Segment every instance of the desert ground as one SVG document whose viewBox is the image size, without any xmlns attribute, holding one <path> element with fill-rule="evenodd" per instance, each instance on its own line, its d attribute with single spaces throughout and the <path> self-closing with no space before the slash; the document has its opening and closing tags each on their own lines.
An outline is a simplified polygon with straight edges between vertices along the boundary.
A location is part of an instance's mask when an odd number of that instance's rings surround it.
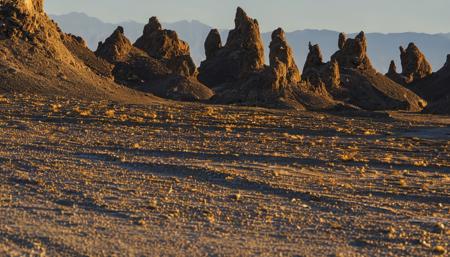
<svg viewBox="0 0 450 257">
<path fill-rule="evenodd" d="M 271 110 L 259 108 L 170 102 L 145 106 L 83 101 L 65 98 L 7 94 L 0 97 L 0 256 L 428 256 L 448 254 L 450 233 L 450 117 L 397 112 L 348 112 L 332 113 Z"/>
</svg>

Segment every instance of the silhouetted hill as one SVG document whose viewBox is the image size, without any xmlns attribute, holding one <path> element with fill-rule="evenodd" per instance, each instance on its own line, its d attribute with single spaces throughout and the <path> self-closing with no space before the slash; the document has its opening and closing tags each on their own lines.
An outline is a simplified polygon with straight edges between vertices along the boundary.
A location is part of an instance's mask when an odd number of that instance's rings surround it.
<svg viewBox="0 0 450 257">
<path fill-rule="evenodd" d="M 418 47 L 421 48 L 433 66 L 433 70 L 438 70 L 445 62 L 446 55 L 450 53 L 450 33 L 444 34 L 430 34 L 409 32 L 407 33 L 391 33 L 387 34 L 377 33 L 366 33 L 369 44 L 368 51 L 374 66 L 381 72 L 386 72 L 389 66 L 389 62 L 393 59 L 400 65 L 398 47 L 401 45 L 405 46 L 410 42 L 415 42 Z M 142 34 L 142 30 L 144 25 L 133 21 L 123 22 L 119 24 L 106 23 L 96 18 L 90 17 L 82 13 L 72 13 L 65 15 L 51 16 L 59 25 L 66 32 L 82 36 L 87 42 L 90 48 L 95 50 L 99 41 L 102 41 L 109 36 L 114 29 L 119 25 L 124 27 L 126 36 L 134 41 Z M 308 42 L 310 41 L 315 44 L 319 43 L 326 60 L 337 50 L 337 44 L 339 32 L 327 30 L 300 30 L 286 33 L 289 43 L 291 44 L 295 54 L 295 58 L 300 68 L 304 65 L 308 51 Z M 180 38 L 188 42 L 191 47 L 191 53 L 194 60 L 198 65 L 205 58 L 203 44 L 211 27 L 198 21 L 184 21 L 186 20 L 172 23 L 163 23 L 164 27 L 178 32 Z M 268 58 L 267 53 L 267 48 L 271 32 L 262 34 L 264 43 L 266 47 L 266 58 Z M 222 42 L 226 41 L 227 30 L 221 30 Z M 348 36 L 354 36 L 353 33 Z"/>
</svg>

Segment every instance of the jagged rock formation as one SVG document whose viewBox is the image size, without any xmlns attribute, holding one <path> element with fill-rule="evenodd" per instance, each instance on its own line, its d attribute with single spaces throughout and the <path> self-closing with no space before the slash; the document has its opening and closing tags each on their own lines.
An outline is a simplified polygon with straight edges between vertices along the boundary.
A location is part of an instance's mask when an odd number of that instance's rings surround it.
<svg viewBox="0 0 450 257">
<path fill-rule="evenodd" d="M 392 80 L 397 83 L 403 85 L 404 83 L 404 78 L 400 75 L 402 74 L 397 73 L 397 67 L 394 60 L 393 59 L 390 63 L 389 69 L 387 73 L 385 75 Z"/>
<path fill-rule="evenodd" d="M 309 51 L 306 62 L 304 66 L 303 73 L 303 80 L 304 80 L 316 86 L 325 86 L 328 91 L 337 93 L 337 91 L 340 87 L 341 83 L 340 80 L 340 76 L 339 65 L 337 61 L 333 61 L 326 63 L 323 62 L 323 57 L 319 45 L 312 45 L 310 42 L 309 47 Z"/>
<path fill-rule="evenodd" d="M 445 65 L 438 71 L 428 76 L 423 79 L 413 82 L 409 86 L 412 90 L 425 99 L 430 102 L 430 103 L 424 111 L 429 113 L 444 114 L 450 114 L 450 54 L 449 54 L 446 61 Z"/>
<path fill-rule="evenodd" d="M 221 40 L 216 31 L 211 31 L 205 44 L 208 44 L 207 59 L 201 63 L 199 70 L 199 80 L 203 83 L 213 88 L 219 87 L 225 84 L 236 81 L 252 73 L 260 71 L 264 68 L 264 54 L 263 43 L 261 37 L 257 20 L 251 18 L 239 7 L 236 12 L 235 23 L 235 28 L 229 32 L 229 35 L 225 46 L 221 47 Z M 212 56 L 210 47 L 211 43 L 214 47 L 213 50 L 214 54 Z"/>
<path fill-rule="evenodd" d="M 342 33 L 339 34 L 338 46 L 339 50 L 343 50 L 343 49 L 345 46 L 347 39 L 347 38 L 346 34 Z"/>
<path fill-rule="evenodd" d="M 432 74 L 432 68 L 430 64 L 427 60 L 425 56 L 414 43 L 410 43 L 405 51 L 404 47 L 400 47 L 400 55 L 402 67 L 402 73 L 398 75 L 397 71 L 390 70 L 386 75 L 387 76 L 396 82 L 406 86 L 416 81 L 423 79 Z"/>
<path fill-rule="evenodd" d="M 424 78 L 432 74 L 432 68 L 428 61 L 426 60 L 425 56 L 414 43 L 410 43 L 405 51 L 404 47 L 400 47 L 402 67 L 403 68 L 402 75 L 407 78 L 407 83 L 420 79 Z"/>
<path fill-rule="evenodd" d="M 354 39 L 347 39 L 343 33 L 340 34 L 338 43 L 339 49 L 331 58 L 332 61 L 336 61 L 340 66 L 342 68 L 358 69 L 363 70 L 374 69 L 367 54 L 367 40 L 365 36 L 364 32 L 360 32 Z"/>
<path fill-rule="evenodd" d="M 287 44 L 285 32 L 280 28 L 279 28 L 273 32 L 271 38 L 272 40 L 269 47 L 270 51 L 269 58 L 271 67 L 277 67 L 277 70 L 283 70 L 277 78 L 277 84 L 288 84 L 297 83 L 301 81 L 301 76 L 298 68 L 294 60 L 294 55 L 291 47 Z M 283 65 L 283 67 L 280 66 Z"/>
<path fill-rule="evenodd" d="M 389 110 L 400 109 L 405 110 L 418 111 L 426 106 L 426 102 L 409 90 L 378 73 L 373 67 L 367 54 L 367 41 L 364 33 L 362 32 L 353 39 L 348 39 L 344 34 L 340 34 L 338 42 L 339 50 L 331 57 L 331 61 L 327 63 L 323 63 L 322 57 L 319 46 L 314 46 L 310 45 L 310 51 L 304 69 L 302 78 L 315 86 L 324 86 L 334 98 L 367 110 Z"/>
<path fill-rule="evenodd" d="M 107 99 L 128 102 L 148 102 L 155 99 L 116 84 L 110 79 L 108 74 L 111 68 L 108 64 L 95 57 L 85 46 L 83 40 L 63 33 L 54 22 L 50 20 L 43 10 L 43 0 L 0 0 L 0 92 L 25 92 L 87 98 L 92 99 Z"/>
<path fill-rule="evenodd" d="M 216 54 L 222 47 L 221 37 L 219 31 L 216 29 L 212 29 L 209 33 L 207 37 L 204 45 L 206 57 L 208 59 L 213 58 Z"/>
<path fill-rule="evenodd" d="M 168 59 L 162 58 L 161 60 L 151 56 L 146 52 L 132 45 L 125 35 L 122 27 L 118 27 L 109 38 L 106 39 L 104 43 L 100 42 L 96 51 L 96 55 L 110 62 L 114 67 L 112 71 L 116 82 L 120 83 L 141 91 L 150 92 L 158 96 L 171 99 L 187 101 L 206 100 L 210 98 L 214 94 L 211 90 L 197 81 L 194 77 L 181 75 L 178 70 L 172 70 Z M 155 21 L 157 19 L 150 19 L 154 21 L 146 26 L 144 34 L 161 29 Z M 172 58 L 178 58 L 172 53 L 166 53 L 165 56 Z M 140 44 L 151 45 L 141 38 Z M 161 54 L 168 49 L 160 49 Z"/>
<path fill-rule="evenodd" d="M 310 109 L 328 109 L 335 108 L 339 104 L 332 99 L 323 87 L 314 87 L 301 81 L 301 75 L 295 62 L 292 48 L 288 45 L 284 31 L 280 28 L 273 32 L 269 56 L 270 66 L 264 65 L 264 52 L 258 22 L 247 15 L 242 9 L 238 8 L 236 13 L 235 28 L 231 31 L 226 44 L 222 46 L 220 36 L 217 30 L 212 30 L 205 41 L 205 50 L 207 58 L 201 65 L 199 69 L 199 80 L 217 91 L 213 101 L 217 103 L 229 104 L 229 103 L 281 108 Z"/>
<path fill-rule="evenodd" d="M 156 17 L 151 17 L 148 24 L 144 28 L 143 35 L 135 42 L 134 46 L 146 52 L 149 56 L 165 63 L 165 65 L 173 71 L 181 75 L 189 77 L 196 77 L 196 67 L 190 55 L 189 45 L 185 42 L 179 39 L 177 33 L 174 31 L 168 30 L 164 30 Z"/>
<path fill-rule="evenodd" d="M 109 38 L 106 39 L 104 43 L 100 41 L 95 54 L 100 57 L 112 63 L 120 61 L 126 58 L 131 50 L 132 46 L 131 42 L 124 36 L 124 31 L 123 27 L 118 27 Z"/>
</svg>

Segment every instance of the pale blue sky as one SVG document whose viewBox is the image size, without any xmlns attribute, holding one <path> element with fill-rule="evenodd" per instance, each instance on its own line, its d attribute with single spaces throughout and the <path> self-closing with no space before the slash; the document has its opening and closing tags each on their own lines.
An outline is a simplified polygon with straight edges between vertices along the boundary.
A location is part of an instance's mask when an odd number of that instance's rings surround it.
<svg viewBox="0 0 450 257">
<path fill-rule="evenodd" d="M 300 29 L 328 29 L 347 32 L 354 32 L 362 30 L 369 32 L 424 32 L 431 33 L 450 32 L 450 0 L 46 0 L 46 8 L 49 14 L 62 14 L 74 11 L 83 12 L 91 16 L 97 17 L 105 21 L 114 22 L 129 20 L 144 22 L 151 16 L 158 16 L 162 22 L 171 22 L 181 20 L 198 20 L 211 26 L 221 28 L 229 28 L 233 26 L 233 18 L 236 6 L 242 6 L 250 16 L 257 18 L 263 31 L 270 31 L 280 26 L 289 31 Z"/>
</svg>

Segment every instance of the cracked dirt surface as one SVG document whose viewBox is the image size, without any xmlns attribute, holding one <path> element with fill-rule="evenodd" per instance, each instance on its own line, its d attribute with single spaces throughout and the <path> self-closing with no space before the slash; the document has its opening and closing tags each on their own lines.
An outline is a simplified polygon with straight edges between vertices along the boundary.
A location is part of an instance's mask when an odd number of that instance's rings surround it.
<svg viewBox="0 0 450 257">
<path fill-rule="evenodd" d="M 255 108 L 171 103 L 147 106 L 123 105 L 106 102 L 86 102 L 69 99 L 19 95 L 0 96 L 0 256 L 44 255 L 55 256 L 360 256 L 427 256 L 448 254 L 450 232 L 450 118 L 406 113 L 360 113 L 356 114 L 279 111 Z"/>
</svg>

